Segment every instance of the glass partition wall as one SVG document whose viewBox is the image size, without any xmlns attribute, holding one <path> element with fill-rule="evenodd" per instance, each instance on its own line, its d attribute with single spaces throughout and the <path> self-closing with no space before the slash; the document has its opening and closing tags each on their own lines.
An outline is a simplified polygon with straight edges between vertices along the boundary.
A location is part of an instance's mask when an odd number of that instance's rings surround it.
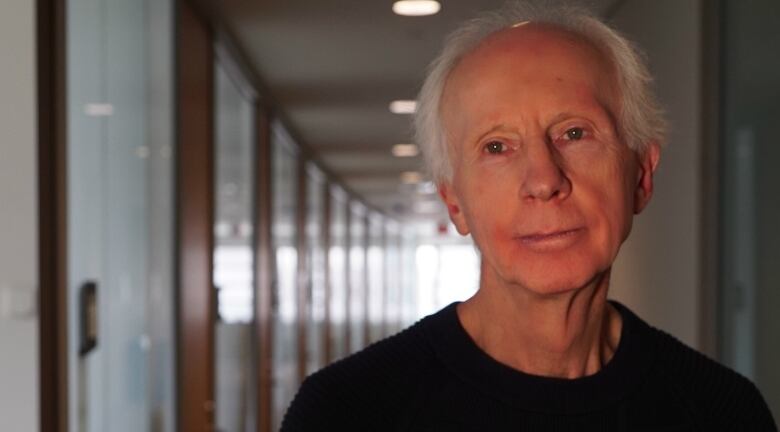
<svg viewBox="0 0 780 432">
<path fill-rule="evenodd" d="M 284 412 L 294 396 L 299 384 L 299 363 L 300 362 L 298 320 L 305 318 L 300 315 L 298 305 L 298 224 L 298 188 L 299 174 L 298 151 L 293 140 L 279 121 L 274 121 L 272 125 L 271 141 L 272 167 L 271 179 L 272 185 L 272 211 L 271 232 L 275 274 L 273 278 L 272 295 L 273 320 L 272 351 L 272 430 L 279 430 Z"/>
<path fill-rule="evenodd" d="M 367 338 L 366 328 L 367 324 L 366 317 L 367 301 L 366 254 L 366 210 L 365 206 L 353 200 L 350 204 L 349 227 L 349 278 L 348 303 L 349 327 L 348 352 L 356 352 L 366 346 Z"/>
<path fill-rule="evenodd" d="M 212 52 L 195 43 L 187 45 L 209 65 L 196 81 L 181 84 L 202 90 L 203 100 L 180 104 L 208 114 L 214 129 L 198 148 L 201 178 L 194 194 L 204 198 L 197 212 L 212 230 L 205 254 L 203 288 L 180 286 L 176 291 L 176 259 L 188 246 L 174 240 L 182 225 L 174 157 L 188 154 L 188 140 L 174 135 L 188 126 L 176 127 L 174 83 L 174 2 L 167 0 L 72 0 L 67 3 L 67 62 L 68 284 L 68 395 L 69 431 L 176 431 L 177 379 L 204 382 L 202 409 L 209 427 L 226 431 L 276 430 L 303 377 L 394 332 L 416 319 L 414 284 L 414 238 L 406 237 L 400 225 L 368 207 L 331 179 L 300 147 L 282 121 L 257 112 L 260 100 L 243 63 L 239 63 L 202 21 L 202 29 L 189 35 L 218 45 Z M 181 292 L 195 292 L 207 299 L 207 315 L 193 333 L 213 330 L 214 350 L 201 358 L 179 358 L 180 364 L 205 364 L 198 377 L 176 375 L 176 330 Z M 183 140 L 176 153 L 175 139 Z"/>
<path fill-rule="evenodd" d="M 722 43 L 720 64 L 724 66 L 721 82 L 721 120 L 718 138 L 721 142 L 719 187 L 721 206 L 719 275 L 721 282 L 719 319 L 720 355 L 726 363 L 753 380 L 762 392 L 776 419 L 780 418 L 780 347 L 777 342 L 780 331 L 780 267 L 777 260 L 780 255 L 780 202 L 776 189 L 780 182 L 780 152 L 776 132 L 780 111 L 780 58 L 777 54 L 780 36 L 776 26 L 780 16 L 780 2 L 769 0 L 746 2 L 728 0 L 721 2 Z"/>
<path fill-rule="evenodd" d="M 216 132 L 214 148 L 215 173 L 214 178 L 215 203 L 214 218 L 213 284 L 216 291 L 215 354 L 215 396 L 216 422 L 218 430 L 247 432 L 256 430 L 254 409 L 256 392 L 254 386 L 257 361 L 253 341 L 255 266 L 256 255 L 254 246 L 255 218 L 255 163 L 254 105 L 251 98 L 241 92 L 247 86 L 235 72 L 231 76 L 223 63 L 226 59 L 215 62 L 215 120 Z"/>
<path fill-rule="evenodd" d="M 384 221 L 381 215 L 372 212 L 368 218 L 368 247 L 366 253 L 367 283 L 367 305 L 368 340 L 371 344 L 385 337 L 385 324 L 386 316 L 385 312 L 386 296 L 385 264 L 384 259 L 385 250 Z"/>
<path fill-rule="evenodd" d="M 327 229 L 325 213 L 326 188 L 323 172 L 310 162 L 306 167 L 306 218 L 305 225 L 306 255 L 304 289 L 306 296 L 306 375 L 310 374 L 322 368 L 325 364 L 326 327 L 327 303 L 326 286 L 325 237 L 327 233 Z"/>
<path fill-rule="evenodd" d="M 390 220 L 385 225 L 385 239 L 384 248 L 385 268 L 386 298 L 383 306 L 385 318 L 384 323 L 385 328 L 384 333 L 386 335 L 394 334 L 402 329 L 402 312 L 403 294 L 402 287 L 403 273 L 408 270 L 403 268 L 401 264 L 401 237 L 400 228 L 398 224 Z"/>
<path fill-rule="evenodd" d="M 329 241 L 329 248 L 327 257 L 328 265 L 329 302 L 330 332 L 329 330 L 330 362 L 344 357 L 348 352 L 348 290 L 348 209 L 347 196 L 343 189 L 336 185 L 331 185 L 329 189 L 329 208 L 330 212 Z"/>
<path fill-rule="evenodd" d="M 171 0 L 150 1 L 73 0 L 65 2 L 66 124 L 67 204 L 67 336 L 68 431 L 175 431 L 175 415 L 174 248 L 174 207 L 173 6 Z"/>
<path fill-rule="evenodd" d="M 400 276 L 401 280 L 401 300 L 400 309 L 401 326 L 405 327 L 414 323 L 421 315 L 418 309 L 416 301 L 417 297 L 417 275 L 416 258 L 417 236 L 415 231 L 411 230 L 406 230 L 401 232 L 400 237 L 400 259 L 402 271 Z"/>
</svg>

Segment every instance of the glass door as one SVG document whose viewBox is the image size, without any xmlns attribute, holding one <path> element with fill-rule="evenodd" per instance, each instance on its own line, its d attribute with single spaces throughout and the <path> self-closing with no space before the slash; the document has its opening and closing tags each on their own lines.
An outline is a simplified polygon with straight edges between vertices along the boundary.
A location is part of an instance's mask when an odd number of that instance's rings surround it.
<svg viewBox="0 0 780 432">
<path fill-rule="evenodd" d="M 173 14 L 171 1 L 119 0 L 74 0 L 66 2 L 67 56 L 67 168 L 68 378 L 69 431 L 175 431 L 175 366 L 173 246 L 174 235 L 173 150 L 173 52 L 172 48 Z"/>
</svg>

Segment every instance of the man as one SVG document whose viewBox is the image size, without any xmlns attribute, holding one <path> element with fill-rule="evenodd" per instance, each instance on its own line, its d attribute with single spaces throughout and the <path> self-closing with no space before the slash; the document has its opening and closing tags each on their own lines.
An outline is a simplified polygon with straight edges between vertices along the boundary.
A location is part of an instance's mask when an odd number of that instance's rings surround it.
<svg viewBox="0 0 780 432">
<path fill-rule="evenodd" d="M 649 88 L 650 75 L 628 42 L 583 10 L 563 7 L 540 9 L 520 4 L 470 22 L 450 37 L 440 57 L 435 61 L 420 95 L 417 130 L 428 164 L 454 224 L 462 235 L 471 234 L 482 256 L 480 286 L 476 295 L 424 319 L 408 329 L 308 378 L 289 410 L 282 430 L 438 431 L 563 430 L 626 431 L 649 430 L 777 430 L 762 397 L 752 383 L 647 324 L 622 305 L 607 300 L 611 266 L 630 231 L 633 215 L 642 211 L 653 194 L 653 178 L 663 140 L 664 121 Z"/>
</svg>

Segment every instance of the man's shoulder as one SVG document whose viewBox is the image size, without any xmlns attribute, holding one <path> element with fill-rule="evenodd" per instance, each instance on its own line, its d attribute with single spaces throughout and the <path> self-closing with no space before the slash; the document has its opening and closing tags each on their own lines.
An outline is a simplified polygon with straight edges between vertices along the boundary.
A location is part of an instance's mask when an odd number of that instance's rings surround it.
<svg viewBox="0 0 780 432">
<path fill-rule="evenodd" d="M 656 337 L 660 372 L 677 393 L 693 416 L 703 423 L 717 427 L 721 430 L 743 430 L 772 431 L 776 430 L 770 411 L 760 392 L 752 381 L 735 371 L 727 367 L 685 344 L 673 336 L 661 330 L 653 329 Z M 746 425 L 752 425 L 746 429 Z"/>
<path fill-rule="evenodd" d="M 419 373 L 424 369 L 434 360 L 434 353 L 425 330 L 425 322 L 421 321 L 403 331 L 372 344 L 360 351 L 335 362 L 310 376 L 307 380 L 327 385 L 331 382 L 338 382 L 342 387 L 346 382 L 359 386 L 368 386 L 390 380 L 397 383 L 403 377 Z"/>
<path fill-rule="evenodd" d="M 338 361 L 311 375 L 304 381 L 287 412 L 282 430 L 309 430 L 315 427 L 322 429 L 336 428 L 340 430 L 349 430 L 370 426 L 365 422 L 377 422 L 377 426 L 403 418 L 404 412 L 414 402 L 415 396 L 436 369 L 436 358 L 425 330 L 426 324 L 425 319 L 399 333 L 377 342 L 356 353 Z"/>
</svg>

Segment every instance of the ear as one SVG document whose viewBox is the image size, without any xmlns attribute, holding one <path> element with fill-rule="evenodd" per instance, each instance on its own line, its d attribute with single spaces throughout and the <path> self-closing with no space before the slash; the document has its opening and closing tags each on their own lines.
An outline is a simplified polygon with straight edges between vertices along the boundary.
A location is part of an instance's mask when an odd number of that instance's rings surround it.
<svg viewBox="0 0 780 432">
<path fill-rule="evenodd" d="M 464 236 L 469 234 L 469 230 L 461 207 L 458 198 L 449 182 L 442 182 L 437 185 L 438 192 L 442 200 L 447 208 L 450 219 L 455 226 L 459 234 Z"/>
<path fill-rule="evenodd" d="M 647 205 L 652 197 L 654 185 L 653 182 L 653 175 L 658 165 L 660 156 L 660 147 L 656 142 L 652 142 L 643 153 L 638 157 L 639 161 L 639 169 L 637 175 L 637 181 L 634 193 L 634 213 L 639 214 Z"/>
</svg>

